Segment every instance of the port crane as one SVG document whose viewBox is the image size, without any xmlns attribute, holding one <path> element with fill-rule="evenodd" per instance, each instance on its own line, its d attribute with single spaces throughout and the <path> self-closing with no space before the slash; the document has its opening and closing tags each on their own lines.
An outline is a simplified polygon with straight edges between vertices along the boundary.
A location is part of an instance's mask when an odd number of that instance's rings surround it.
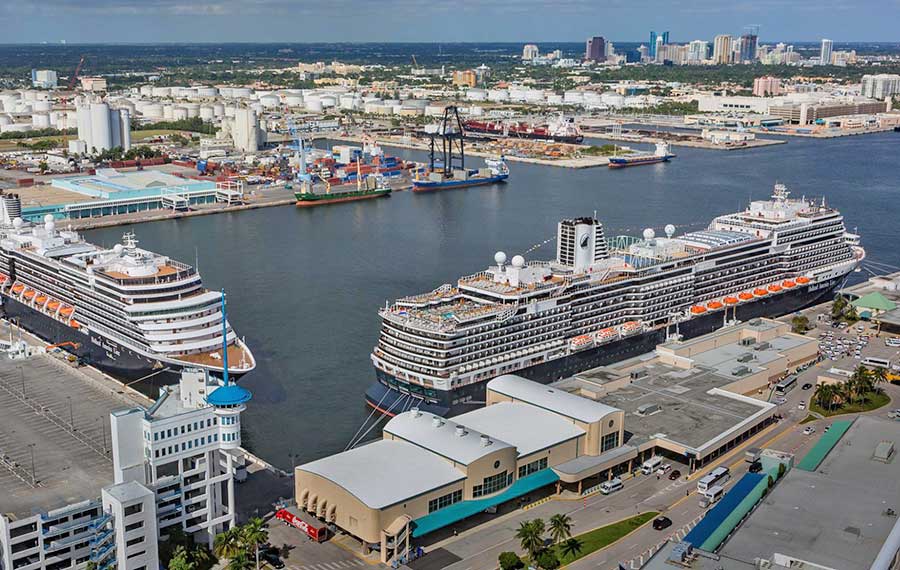
<svg viewBox="0 0 900 570">
<path fill-rule="evenodd" d="M 464 137 L 465 133 L 458 109 L 454 104 L 445 107 L 443 116 L 439 124 L 431 129 L 425 129 L 429 137 L 429 169 L 432 173 L 437 171 L 435 158 L 436 152 L 440 152 L 441 160 L 440 170 L 449 177 L 454 169 L 465 169 Z"/>
</svg>

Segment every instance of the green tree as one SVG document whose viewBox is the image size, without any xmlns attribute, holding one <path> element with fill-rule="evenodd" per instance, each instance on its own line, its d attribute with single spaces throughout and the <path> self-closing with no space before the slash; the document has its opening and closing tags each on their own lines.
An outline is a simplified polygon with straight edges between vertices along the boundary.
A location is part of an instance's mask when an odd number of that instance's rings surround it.
<svg viewBox="0 0 900 570">
<path fill-rule="evenodd" d="M 239 527 L 232 527 L 217 535 L 214 540 L 213 549 L 213 553 L 219 558 L 231 558 L 242 551 L 241 532 Z"/>
<path fill-rule="evenodd" d="M 792 328 L 792 332 L 799 334 L 805 334 L 809 328 L 809 318 L 803 315 L 799 315 L 792 318 L 791 322 Z"/>
<path fill-rule="evenodd" d="M 174 553 L 168 564 L 168 570 L 196 570 L 196 563 L 192 560 L 184 546 L 179 545 L 175 548 Z"/>
<path fill-rule="evenodd" d="M 552 516 L 549 520 L 549 529 L 551 537 L 556 545 L 557 544 L 571 537 L 572 522 L 572 518 L 565 514 L 560 513 Z"/>
<path fill-rule="evenodd" d="M 39 162 L 38 167 L 42 175 L 44 173 L 48 170 L 49 167 L 47 162 L 43 160 Z"/>
<path fill-rule="evenodd" d="M 581 551 L 583 547 L 583 542 L 577 538 L 568 538 L 559 548 L 561 554 L 566 558 L 574 559 Z"/>
<path fill-rule="evenodd" d="M 234 556 L 230 558 L 226 568 L 229 570 L 251 570 L 253 567 L 253 562 L 244 550 L 239 550 Z"/>
<path fill-rule="evenodd" d="M 254 553 L 256 570 L 259 570 L 259 546 L 268 541 L 268 532 L 265 527 L 265 523 L 262 519 L 257 517 L 252 519 L 245 525 L 241 529 L 241 542 L 247 548 L 252 548 Z"/>
<path fill-rule="evenodd" d="M 556 554 L 552 550 L 548 549 L 539 553 L 536 560 L 538 566 L 544 570 L 555 570 L 560 567 L 560 562 Z"/>
<path fill-rule="evenodd" d="M 515 552 L 502 552 L 499 556 L 499 563 L 502 570 L 517 570 L 523 566 L 521 559 Z"/>
<path fill-rule="evenodd" d="M 537 555 L 544 547 L 544 522 L 540 519 L 521 522 L 515 536 L 520 542 L 522 549 L 526 552 L 532 560 L 535 560 Z"/>
<path fill-rule="evenodd" d="M 836 386 L 832 384 L 818 384 L 813 396 L 818 406 L 827 410 L 831 410 L 837 395 L 838 390 Z"/>
<path fill-rule="evenodd" d="M 831 313 L 834 320 L 839 319 L 843 315 L 848 303 L 846 299 L 842 294 L 838 294 L 833 301 Z"/>
</svg>

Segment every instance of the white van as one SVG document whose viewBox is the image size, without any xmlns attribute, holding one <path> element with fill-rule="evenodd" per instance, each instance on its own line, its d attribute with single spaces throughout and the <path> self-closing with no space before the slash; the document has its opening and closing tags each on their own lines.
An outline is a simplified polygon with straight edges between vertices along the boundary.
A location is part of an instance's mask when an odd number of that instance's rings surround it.
<svg viewBox="0 0 900 570">
<path fill-rule="evenodd" d="M 621 480 L 617 477 L 607 481 L 601 483 L 599 489 L 602 494 L 607 495 L 619 490 L 623 488 L 623 484 Z"/>
<path fill-rule="evenodd" d="M 647 460 L 642 464 L 641 471 L 644 475 L 649 475 L 655 472 L 661 465 L 663 461 L 662 457 L 658 456 L 654 456 Z"/>
<path fill-rule="evenodd" d="M 720 500 L 724 494 L 725 490 L 722 486 L 717 485 L 710 488 L 705 492 L 701 494 L 699 506 L 703 508 L 706 508 Z"/>
</svg>

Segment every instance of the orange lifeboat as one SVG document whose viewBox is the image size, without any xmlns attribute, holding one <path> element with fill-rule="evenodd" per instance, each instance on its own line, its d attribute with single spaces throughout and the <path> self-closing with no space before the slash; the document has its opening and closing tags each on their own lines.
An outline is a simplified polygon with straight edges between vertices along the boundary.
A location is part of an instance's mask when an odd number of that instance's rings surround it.
<svg viewBox="0 0 900 570">
<path fill-rule="evenodd" d="M 35 297 L 36 293 L 34 290 L 28 290 L 24 293 L 23 297 L 27 299 L 31 299 Z"/>
<path fill-rule="evenodd" d="M 72 328 L 77 329 L 81 328 L 81 325 L 75 320 L 73 319 L 69 321 L 69 324 Z"/>
<path fill-rule="evenodd" d="M 732 296 L 728 296 L 724 298 L 724 303 L 727 305 L 734 305 L 738 303 L 738 298 Z"/>
<path fill-rule="evenodd" d="M 26 287 L 22 284 L 17 284 L 12 287 L 12 291 L 17 294 L 21 293 L 24 289 Z"/>
<path fill-rule="evenodd" d="M 755 290 L 754 288 L 753 294 L 760 297 L 764 296 L 768 294 L 768 290 L 760 288 L 756 288 Z"/>
<path fill-rule="evenodd" d="M 738 295 L 739 299 L 746 301 L 749 300 L 753 298 L 753 294 L 752 294 L 748 292 L 742 292 Z"/>
<path fill-rule="evenodd" d="M 810 282 L 810 279 L 804 276 L 801 276 L 796 278 L 796 282 L 801 285 L 806 284 Z"/>
<path fill-rule="evenodd" d="M 50 310 L 55 310 L 59 307 L 61 303 L 60 302 L 55 300 L 51 300 L 46 307 Z"/>
<path fill-rule="evenodd" d="M 706 312 L 707 310 L 708 309 L 704 306 L 700 305 L 695 305 L 691 307 L 690 312 L 693 314 L 698 315 Z"/>
<path fill-rule="evenodd" d="M 65 306 L 60 310 L 60 314 L 64 316 L 68 316 L 72 314 L 74 310 L 71 306 Z"/>
<path fill-rule="evenodd" d="M 41 305 L 42 305 L 47 301 L 48 297 L 42 294 L 38 295 L 35 299 L 35 303 Z"/>
<path fill-rule="evenodd" d="M 789 289 L 795 287 L 796 283 L 790 280 L 786 280 L 782 282 L 782 286 Z"/>
<path fill-rule="evenodd" d="M 782 290 L 781 286 L 777 284 L 772 284 L 768 286 L 768 290 L 771 292 L 776 293 Z"/>
<path fill-rule="evenodd" d="M 722 302 L 716 301 L 712 301 L 707 304 L 707 307 L 711 310 L 715 310 L 720 309 L 724 306 Z"/>
</svg>

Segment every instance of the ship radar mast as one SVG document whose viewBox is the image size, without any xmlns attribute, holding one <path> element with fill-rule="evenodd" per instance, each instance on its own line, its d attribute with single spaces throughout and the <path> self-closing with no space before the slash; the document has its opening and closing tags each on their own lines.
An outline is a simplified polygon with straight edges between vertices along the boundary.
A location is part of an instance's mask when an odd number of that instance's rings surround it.
<svg viewBox="0 0 900 570">
<path fill-rule="evenodd" d="M 776 183 L 774 187 L 774 191 L 772 197 L 776 202 L 782 203 L 787 201 L 790 193 L 787 189 L 786 185 L 780 183 Z"/>
<path fill-rule="evenodd" d="M 122 240 L 125 247 L 130 251 L 136 250 L 138 241 L 134 232 L 127 232 L 123 234 Z"/>
</svg>

